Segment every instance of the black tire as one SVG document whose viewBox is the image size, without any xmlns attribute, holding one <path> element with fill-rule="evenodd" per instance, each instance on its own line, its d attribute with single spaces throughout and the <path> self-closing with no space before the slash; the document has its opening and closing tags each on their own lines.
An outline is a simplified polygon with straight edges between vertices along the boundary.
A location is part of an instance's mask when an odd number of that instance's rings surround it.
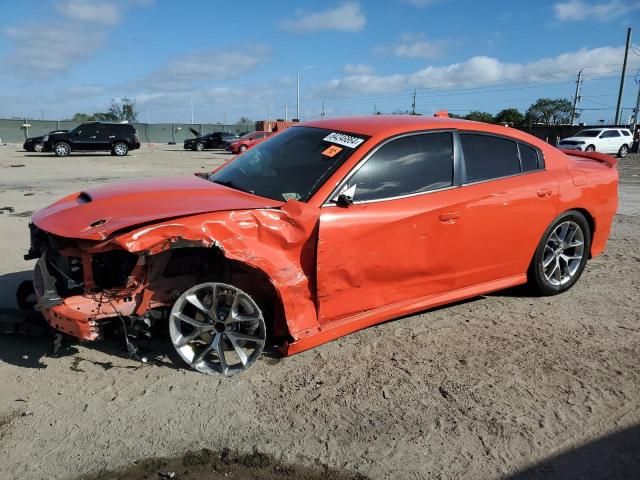
<svg viewBox="0 0 640 480">
<path fill-rule="evenodd" d="M 111 154 L 117 156 L 126 156 L 128 152 L 128 147 L 126 143 L 122 142 L 116 142 L 112 147 Z"/>
<path fill-rule="evenodd" d="M 241 153 L 245 152 L 248 148 L 246 145 L 241 145 L 239 148 L 239 153 Z"/>
<path fill-rule="evenodd" d="M 195 150 L 199 152 L 203 151 L 204 149 L 204 144 L 200 142 L 198 142 L 195 147 Z"/>
<path fill-rule="evenodd" d="M 53 150 L 56 156 L 60 157 L 64 157 L 70 155 L 71 151 L 71 149 L 68 143 L 64 142 L 60 142 L 56 144 L 55 145 Z"/>
<path fill-rule="evenodd" d="M 596 150 L 594 145 L 589 145 L 585 148 L 585 152 L 594 152 Z"/>
<path fill-rule="evenodd" d="M 547 296 L 559 294 L 571 288 L 577 281 L 583 272 L 589 256 L 591 244 L 591 237 L 592 233 L 588 222 L 583 214 L 574 210 L 570 210 L 561 215 L 547 228 L 542 237 L 535 252 L 529 271 L 529 284 L 537 293 Z M 574 263 L 571 267 L 565 261 L 565 270 L 567 274 L 572 268 L 576 270 L 565 279 L 560 280 L 554 279 L 550 280 L 545 273 L 545 267 L 543 262 L 547 261 L 547 269 L 554 267 L 548 263 L 550 257 L 557 265 L 561 278 L 563 274 L 560 261 L 556 252 L 562 249 L 561 257 L 569 251 L 568 255 L 576 256 L 579 248 L 568 246 L 563 249 L 559 244 L 556 251 L 547 244 L 554 242 L 553 235 L 562 224 L 576 225 L 581 230 L 583 239 L 582 254 L 579 263 Z M 578 231 L 573 236 L 574 240 L 579 236 Z M 555 285 L 557 281 L 561 282 Z"/>
<path fill-rule="evenodd" d="M 43 147 L 42 143 L 35 143 L 33 147 L 33 151 L 39 153 L 43 151 Z"/>
<path fill-rule="evenodd" d="M 628 145 L 625 144 L 620 147 L 620 148 L 617 155 L 619 156 L 617 157 L 623 158 L 627 156 L 629 152 L 629 148 Z"/>
</svg>

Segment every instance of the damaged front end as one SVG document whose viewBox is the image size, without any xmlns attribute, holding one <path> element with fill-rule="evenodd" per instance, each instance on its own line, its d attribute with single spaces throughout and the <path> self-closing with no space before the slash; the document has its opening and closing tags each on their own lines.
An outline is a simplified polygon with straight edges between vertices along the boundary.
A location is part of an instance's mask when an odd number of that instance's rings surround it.
<svg viewBox="0 0 640 480">
<path fill-rule="evenodd" d="M 285 345 L 318 332 L 315 298 L 315 250 L 317 230 L 317 210 L 295 201 L 291 201 L 280 208 L 215 212 L 168 220 L 102 235 L 102 239 L 73 238 L 56 235 L 39 228 L 35 222 L 31 226 L 31 247 L 24 259 L 37 259 L 33 280 L 38 309 L 53 328 L 83 340 L 95 340 L 103 336 L 103 326 L 115 321 L 122 322 L 126 330 L 144 332 L 160 320 L 166 321 L 176 300 L 186 291 L 195 285 L 214 281 L 232 285 L 248 293 L 260 305 L 268 319 L 269 337 L 275 344 Z"/>
<path fill-rule="evenodd" d="M 33 282 L 38 309 L 53 328 L 83 340 L 91 341 L 100 338 L 102 331 L 101 327 L 112 320 L 125 320 L 131 331 L 142 332 L 156 320 L 166 316 L 166 310 L 184 290 L 205 276 L 218 274 L 219 253 L 214 250 L 202 251 L 198 250 L 168 251 L 152 256 L 129 252 L 114 245 L 110 242 L 96 242 L 59 237 L 43 231 L 31 223 L 31 247 L 25 259 L 38 259 L 33 274 Z"/>
</svg>

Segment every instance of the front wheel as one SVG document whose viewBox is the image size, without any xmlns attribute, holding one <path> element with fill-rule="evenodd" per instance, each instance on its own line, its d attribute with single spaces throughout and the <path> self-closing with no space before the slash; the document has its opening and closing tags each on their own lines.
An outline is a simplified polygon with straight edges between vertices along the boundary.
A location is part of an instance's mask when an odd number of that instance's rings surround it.
<svg viewBox="0 0 640 480">
<path fill-rule="evenodd" d="M 54 152 L 56 156 L 61 157 L 67 156 L 70 154 L 71 150 L 70 145 L 64 142 L 58 142 L 54 147 Z"/>
<path fill-rule="evenodd" d="M 34 151 L 39 153 L 43 151 L 43 147 L 42 143 L 35 143 L 34 147 Z"/>
<path fill-rule="evenodd" d="M 593 145 L 588 145 L 585 150 L 585 152 L 594 152 L 595 150 L 595 146 Z"/>
<path fill-rule="evenodd" d="M 569 289 L 575 284 L 583 272 L 589 255 L 591 239 L 590 227 L 584 215 L 577 211 L 569 211 L 560 216 L 545 232 L 536 250 L 530 271 L 530 284 L 540 293 L 544 295 L 553 295 L 561 293 Z"/>
<path fill-rule="evenodd" d="M 176 301 L 170 313 L 169 324 L 170 337 L 177 353 L 190 367 L 200 372 L 209 374 L 220 373 L 226 376 L 238 374 L 249 368 L 261 355 L 266 342 L 266 326 L 263 314 L 256 302 L 245 292 L 234 286 L 215 282 L 197 284 L 183 293 Z"/>
<path fill-rule="evenodd" d="M 199 142 L 198 142 L 195 147 L 196 151 L 200 152 L 204 150 L 204 144 Z"/>
<path fill-rule="evenodd" d="M 123 156 L 127 155 L 128 151 L 128 147 L 125 143 L 121 142 L 118 142 L 113 146 L 112 150 L 112 154 L 116 156 Z"/>
<path fill-rule="evenodd" d="M 629 149 L 627 145 L 626 144 L 621 146 L 618 152 L 618 157 L 623 158 L 627 156 L 629 151 Z"/>
<path fill-rule="evenodd" d="M 245 145 L 241 145 L 239 148 L 239 152 L 242 153 L 246 151 L 248 147 Z"/>
</svg>

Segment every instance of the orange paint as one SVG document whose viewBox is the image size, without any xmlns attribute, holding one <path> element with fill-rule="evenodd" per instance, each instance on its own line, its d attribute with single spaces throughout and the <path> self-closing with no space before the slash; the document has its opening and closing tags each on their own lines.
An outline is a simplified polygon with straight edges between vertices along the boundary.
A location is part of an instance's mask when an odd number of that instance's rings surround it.
<svg viewBox="0 0 640 480">
<path fill-rule="evenodd" d="M 268 278 L 282 307 L 288 339 L 280 348 L 284 354 L 296 353 L 376 323 L 525 282 L 531 259 L 544 231 L 562 211 L 581 209 L 593 222 L 592 257 L 604 250 L 617 204 L 617 172 L 614 159 L 598 154 L 563 152 L 523 132 L 511 128 L 447 118 L 444 114 L 436 118 L 383 116 L 323 120 L 303 125 L 348 133 L 369 138 L 330 175 L 307 202 L 273 200 L 230 189 L 197 177 L 164 178 L 102 186 L 69 196 L 34 214 L 33 223 L 44 232 L 77 241 L 67 252 L 84 257 L 119 248 L 151 259 L 177 246 L 217 248 L 227 258 L 261 271 Z M 335 188 L 373 148 L 394 135 L 433 130 L 486 132 L 525 142 L 541 150 L 544 158 L 544 169 L 503 178 L 381 201 L 340 206 L 330 200 Z M 143 263 L 137 266 L 125 292 L 109 291 L 111 306 L 94 293 L 70 297 L 43 312 L 51 324 L 88 341 L 97 338 L 95 324 L 114 315 L 114 306 L 122 315 L 139 315 L 151 308 L 171 305 L 172 296 L 151 284 Z M 332 158 L 344 148 L 330 145 L 321 153 Z"/>
</svg>

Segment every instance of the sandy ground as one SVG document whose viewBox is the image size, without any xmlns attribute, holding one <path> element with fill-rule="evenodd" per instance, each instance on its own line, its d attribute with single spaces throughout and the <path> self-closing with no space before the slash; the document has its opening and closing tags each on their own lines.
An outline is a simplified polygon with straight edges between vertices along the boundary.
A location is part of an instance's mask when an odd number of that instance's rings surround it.
<svg viewBox="0 0 640 480">
<path fill-rule="evenodd" d="M 152 359 L 147 365 L 128 358 L 119 343 L 67 344 L 54 356 L 52 339 L 15 334 L 0 337 L 0 479 L 105 479 L 306 478 L 310 479 L 385 478 L 421 479 L 558 478 L 638 478 L 640 474 L 640 294 L 640 156 L 622 161 L 621 206 L 606 253 L 588 264 L 585 274 L 571 291 L 553 298 L 534 298 L 522 289 L 510 290 L 380 325 L 283 360 L 264 358 L 244 374 L 230 379 L 206 376 L 177 367 L 169 353 L 172 347 L 162 340 L 150 345 Z M 183 151 L 180 146 L 148 145 L 123 159 L 100 155 L 76 156 L 66 159 L 18 152 L 16 146 L 0 146 L 0 207 L 13 207 L 0 215 L 0 321 L 15 321 L 13 294 L 18 281 L 27 277 L 34 263 L 21 260 L 28 243 L 27 223 L 31 212 L 80 187 L 123 178 L 196 172 L 212 168 L 229 157 L 222 153 Z"/>
</svg>

